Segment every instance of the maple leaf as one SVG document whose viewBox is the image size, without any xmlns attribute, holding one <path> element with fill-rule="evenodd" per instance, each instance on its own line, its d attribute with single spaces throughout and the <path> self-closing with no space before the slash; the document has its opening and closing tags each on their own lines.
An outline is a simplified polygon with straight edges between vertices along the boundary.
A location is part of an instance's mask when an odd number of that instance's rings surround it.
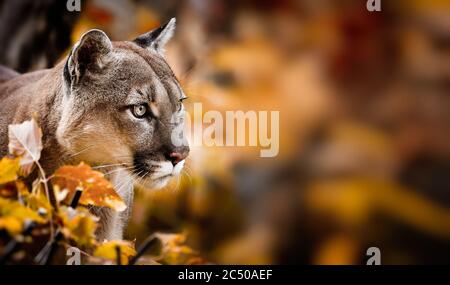
<svg viewBox="0 0 450 285">
<path fill-rule="evenodd" d="M 20 157 L 20 162 L 21 170 L 24 175 L 30 174 L 33 169 L 34 164 L 38 162 L 41 156 L 41 152 L 43 148 L 42 141 L 42 132 L 37 123 L 34 119 L 18 124 L 9 125 L 8 129 L 9 143 L 8 147 L 11 154 L 17 157 Z"/>
<path fill-rule="evenodd" d="M 89 205 L 103 207 L 108 207 L 117 211 L 120 212 L 124 211 L 127 207 L 121 197 L 116 193 L 112 184 L 106 179 L 102 173 L 95 171 L 87 164 L 82 163 L 77 166 L 64 166 L 58 169 L 54 174 L 52 181 L 55 189 L 59 192 L 67 190 L 68 192 L 65 202 L 69 204 L 77 189 L 82 189 L 83 192 L 80 199 L 79 203 L 86 206 Z"/>
<path fill-rule="evenodd" d="M 5 157 L 0 161 L 0 184 L 3 184 L 14 181 L 18 178 L 18 174 L 20 167 L 20 159 L 12 159 Z"/>
<path fill-rule="evenodd" d="M 106 242 L 97 247 L 94 253 L 94 256 L 100 257 L 111 260 L 117 260 L 117 246 L 120 250 L 121 256 L 120 255 L 121 264 L 128 264 L 130 256 L 131 257 L 137 254 L 136 253 L 134 246 L 131 242 L 119 240 L 112 241 Z"/>
</svg>

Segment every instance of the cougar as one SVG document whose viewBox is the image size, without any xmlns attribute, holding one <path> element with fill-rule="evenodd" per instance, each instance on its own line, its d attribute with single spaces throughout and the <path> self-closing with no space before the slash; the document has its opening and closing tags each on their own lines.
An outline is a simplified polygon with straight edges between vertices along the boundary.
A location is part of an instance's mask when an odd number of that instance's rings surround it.
<svg viewBox="0 0 450 285">
<path fill-rule="evenodd" d="M 43 148 L 40 163 L 47 173 L 53 173 L 59 166 L 84 162 L 105 173 L 128 206 L 127 210 L 120 214 L 105 208 L 92 209 L 100 218 L 97 236 L 99 240 L 121 239 L 132 207 L 134 186 L 153 189 L 165 186 L 173 176 L 179 175 L 190 150 L 183 133 L 184 108 L 182 102 L 186 97 L 176 77 L 165 59 L 164 47 L 175 32 L 175 17 L 166 24 L 131 41 L 112 42 L 102 30 L 93 29 L 84 34 L 74 46 L 68 56 L 53 68 L 20 75 L 4 67 L 0 68 L 0 157 L 7 155 L 8 147 L 8 125 L 20 123 L 36 115 L 43 133 Z"/>
</svg>

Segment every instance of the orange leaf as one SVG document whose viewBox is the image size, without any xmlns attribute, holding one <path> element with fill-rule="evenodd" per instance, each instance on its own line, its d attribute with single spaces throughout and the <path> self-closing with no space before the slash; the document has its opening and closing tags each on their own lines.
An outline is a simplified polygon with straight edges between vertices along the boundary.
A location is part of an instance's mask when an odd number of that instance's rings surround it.
<svg viewBox="0 0 450 285">
<path fill-rule="evenodd" d="M 127 207 L 120 196 L 115 191 L 111 183 L 105 179 L 103 174 L 94 170 L 89 166 L 83 163 L 77 166 L 64 166 L 58 169 L 55 173 L 52 182 L 57 191 L 62 191 L 67 190 L 68 192 L 65 202 L 69 202 L 73 197 L 77 189 L 81 189 L 83 191 L 79 203 L 86 206 L 89 205 L 103 207 L 108 207 L 119 212 L 124 211 Z"/>
</svg>

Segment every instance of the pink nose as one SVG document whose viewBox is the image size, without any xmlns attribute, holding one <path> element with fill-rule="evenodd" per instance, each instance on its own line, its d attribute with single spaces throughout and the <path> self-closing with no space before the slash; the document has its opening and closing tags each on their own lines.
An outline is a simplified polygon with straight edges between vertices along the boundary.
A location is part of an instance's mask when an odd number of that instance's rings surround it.
<svg viewBox="0 0 450 285">
<path fill-rule="evenodd" d="M 185 159 L 188 155 L 188 151 L 180 153 L 178 152 L 171 152 L 169 156 L 170 160 L 174 166 Z"/>
</svg>

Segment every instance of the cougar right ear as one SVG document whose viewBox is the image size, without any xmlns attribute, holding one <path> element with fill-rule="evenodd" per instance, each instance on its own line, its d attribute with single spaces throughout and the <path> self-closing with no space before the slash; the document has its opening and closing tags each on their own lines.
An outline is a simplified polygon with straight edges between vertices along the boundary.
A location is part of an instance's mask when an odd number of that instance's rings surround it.
<svg viewBox="0 0 450 285">
<path fill-rule="evenodd" d="M 172 37 L 174 33 L 176 25 L 176 19 L 172 17 L 168 22 L 157 28 L 151 31 L 136 38 L 133 42 L 140 46 L 140 47 L 153 50 L 157 52 L 164 57 L 164 47 Z"/>
<path fill-rule="evenodd" d="M 88 70 L 94 72 L 102 68 L 103 63 L 107 58 L 107 57 L 112 50 L 112 43 L 106 34 L 100 30 L 95 29 L 87 32 L 82 36 L 78 43 L 74 46 L 67 62 L 66 71 L 70 77 L 71 81 L 78 82 Z"/>
</svg>

